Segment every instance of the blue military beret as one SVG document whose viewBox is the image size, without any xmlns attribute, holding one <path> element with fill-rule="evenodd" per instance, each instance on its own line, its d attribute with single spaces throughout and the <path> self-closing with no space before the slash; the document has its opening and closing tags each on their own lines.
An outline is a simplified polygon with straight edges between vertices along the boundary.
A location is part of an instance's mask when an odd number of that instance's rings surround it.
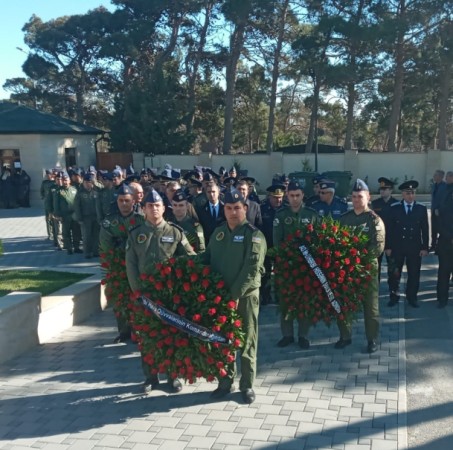
<svg viewBox="0 0 453 450">
<path fill-rule="evenodd" d="M 235 189 L 231 190 L 233 191 L 227 191 L 224 196 L 224 202 L 225 204 L 230 203 L 235 203 L 240 202 L 244 204 L 245 204 L 245 200 L 241 193 Z"/>
<path fill-rule="evenodd" d="M 145 199 L 145 203 L 159 203 L 159 202 L 163 203 L 163 200 L 161 196 L 156 190 L 152 189 L 151 189 L 147 195 Z"/>
<path fill-rule="evenodd" d="M 369 189 L 367 185 L 363 180 L 359 179 L 357 179 L 353 186 L 352 191 L 355 192 L 365 191 L 369 191 Z"/>
<path fill-rule="evenodd" d="M 92 181 L 92 174 L 90 173 L 85 173 L 83 177 L 83 180 L 86 181 Z"/>
<path fill-rule="evenodd" d="M 330 180 L 322 179 L 318 184 L 321 190 L 322 189 L 331 189 L 335 190 L 335 182 Z"/>
<path fill-rule="evenodd" d="M 76 175 L 83 176 L 83 170 L 81 168 L 77 168 L 73 170 L 73 174 Z"/>
<path fill-rule="evenodd" d="M 304 190 L 303 186 L 297 181 L 293 180 L 294 181 L 290 181 L 287 188 L 287 191 L 303 190 Z"/>
<path fill-rule="evenodd" d="M 120 177 L 121 179 L 122 175 L 123 175 L 121 170 L 117 169 L 114 169 L 112 173 L 112 177 Z"/>
<path fill-rule="evenodd" d="M 69 176 L 68 172 L 64 171 L 63 171 L 61 172 L 60 173 L 60 177 L 64 179 L 70 178 L 69 177 Z"/>
<path fill-rule="evenodd" d="M 324 181 L 324 177 L 321 175 L 316 175 L 312 180 L 313 185 L 316 185 L 319 184 L 323 179 Z"/>
<path fill-rule="evenodd" d="M 207 181 L 210 182 L 214 181 L 214 178 L 212 174 L 208 172 L 205 172 L 203 175 L 203 181 Z"/>
<path fill-rule="evenodd" d="M 117 195 L 134 195 L 134 191 L 130 186 L 125 183 L 122 183 L 118 189 L 117 191 Z"/>
</svg>

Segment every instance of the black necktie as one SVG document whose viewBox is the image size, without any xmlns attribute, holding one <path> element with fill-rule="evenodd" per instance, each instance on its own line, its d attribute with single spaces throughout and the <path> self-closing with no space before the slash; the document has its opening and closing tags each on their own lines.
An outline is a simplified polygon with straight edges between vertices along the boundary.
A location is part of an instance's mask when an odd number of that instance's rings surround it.
<svg viewBox="0 0 453 450">
<path fill-rule="evenodd" d="M 413 205 L 409 204 L 407 206 L 407 215 L 410 215 L 412 206 Z"/>
<path fill-rule="evenodd" d="M 212 206 L 212 215 L 213 219 L 216 219 L 216 207 L 214 206 Z"/>
</svg>

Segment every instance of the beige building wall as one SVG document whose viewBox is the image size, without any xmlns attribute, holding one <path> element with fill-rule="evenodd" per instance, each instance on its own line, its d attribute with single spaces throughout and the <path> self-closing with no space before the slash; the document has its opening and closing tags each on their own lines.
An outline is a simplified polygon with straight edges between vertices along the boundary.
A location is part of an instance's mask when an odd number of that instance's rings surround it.
<svg viewBox="0 0 453 450">
<path fill-rule="evenodd" d="M 35 134 L 25 135 L 19 134 L 17 135 L 0 135 L 0 149 L 10 149 L 19 150 L 22 167 L 28 173 L 31 178 L 31 188 L 30 201 L 33 206 L 41 205 L 41 201 L 39 192 L 45 168 L 65 167 L 65 148 L 76 148 L 76 165 L 82 167 L 88 167 L 96 164 L 95 141 L 95 136 L 91 135 L 43 135 Z"/>
</svg>

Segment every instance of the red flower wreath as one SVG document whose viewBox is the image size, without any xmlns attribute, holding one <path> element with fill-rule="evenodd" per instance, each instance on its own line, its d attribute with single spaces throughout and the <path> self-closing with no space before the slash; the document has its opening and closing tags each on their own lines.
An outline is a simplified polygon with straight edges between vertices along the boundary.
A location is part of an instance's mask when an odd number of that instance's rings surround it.
<svg viewBox="0 0 453 450">
<path fill-rule="evenodd" d="M 330 324 L 332 320 L 351 320 L 362 308 L 364 298 L 368 291 L 371 279 L 376 273 L 375 255 L 370 254 L 367 249 L 368 236 L 358 229 L 340 225 L 340 223 L 329 218 L 319 223 L 303 225 L 289 234 L 279 247 L 270 251 L 275 258 L 274 268 L 276 289 L 282 312 L 288 319 L 305 318 L 314 324 L 320 321 Z M 300 250 L 301 245 L 306 246 L 315 263 L 321 270 L 327 282 L 323 284 Z M 338 314 L 328 297 L 328 290 L 342 308 Z"/>
<path fill-rule="evenodd" d="M 157 263 L 152 274 L 141 274 L 142 290 L 133 294 L 134 301 L 131 319 L 134 335 L 145 362 L 149 365 L 153 374 L 168 373 L 171 378 L 181 378 L 192 384 L 197 378 L 205 378 L 209 381 L 231 375 L 234 369 L 235 355 L 238 348 L 242 347 L 244 340 L 244 333 L 242 329 L 242 322 L 238 314 L 236 301 L 232 300 L 220 275 L 213 273 L 209 266 L 204 266 L 188 256 L 177 259 L 173 258 L 165 263 Z M 141 304 L 137 299 L 141 294 L 168 309 L 199 325 L 222 335 L 229 339 L 229 345 L 205 342 L 163 322 Z"/>
</svg>

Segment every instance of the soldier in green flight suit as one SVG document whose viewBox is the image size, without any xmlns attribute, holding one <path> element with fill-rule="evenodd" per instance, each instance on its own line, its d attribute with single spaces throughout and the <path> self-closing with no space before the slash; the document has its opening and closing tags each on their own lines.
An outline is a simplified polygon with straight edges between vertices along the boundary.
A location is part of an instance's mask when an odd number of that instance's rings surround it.
<svg viewBox="0 0 453 450">
<path fill-rule="evenodd" d="M 134 201 L 132 189 L 127 185 L 123 184 L 118 191 L 117 203 L 118 209 L 117 213 L 110 214 L 102 221 L 99 238 L 99 250 L 101 258 L 101 264 L 108 272 L 112 273 L 116 272 L 115 259 L 121 259 L 121 263 L 125 261 L 125 252 L 127 239 L 131 231 L 145 222 L 143 215 L 134 212 Z M 110 288 L 109 284 L 115 281 L 111 276 L 107 279 L 106 292 L 107 300 L 115 302 L 113 307 L 115 314 L 119 334 L 114 338 L 114 343 L 122 343 L 131 339 L 131 328 L 129 322 L 129 315 L 127 309 L 123 307 L 121 299 L 115 298 L 110 298 Z M 129 284 L 125 282 L 123 297 L 127 303 L 131 292 Z"/>
<path fill-rule="evenodd" d="M 113 177 L 112 173 L 103 173 L 101 176 L 103 187 L 104 188 L 99 190 L 97 198 L 96 209 L 96 215 L 99 225 L 112 211 L 112 203 L 115 202 L 115 194 L 113 186 Z"/>
<path fill-rule="evenodd" d="M 287 235 L 292 233 L 296 230 L 303 224 L 313 223 L 318 220 L 317 212 L 309 208 L 303 206 L 304 190 L 298 181 L 292 181 L 288 184 L 287 191 L 287 197 L 288 205 L 285 205 L 276 212 L 273 224 L 273 245 L 277 247 L 284 241 Z M 283 308 L 281 316 L 281 331 L 283 336 L 277 344 L 278 347 L 285 347 L 294 342 L 294 335 L 293 320 L 286 319 L 286 313 Z M 310 322 L 306 318 L 298 320 L 298 342 L 301 349 L 309 349 L 310 343 L 307 337 L 310 326 Z M 285 303 L 281 301 L 282 308 Z"/>
<path fill-rule="evenodd" d="M 51 219 L 52 231 L 54 245 L 59 251 L 63 250 L 63 245 L 61 220 L 56 218 L 54 212 L 54 205 L 56 201 L 58 191 L 62 186 L 62 173 L 64 173 L 60 171 L 55 174 L 55 184 L 51 186 L 48 194 L 45 199 L 45 208 L 49 213 Z"/>
<path fill-rule="evenodd" d="M 367 348 L 368 353 L 374 353 L 378 350 L 377 341 L 379 333 L 379 304 L 378 295 L 379 286 L 377 269 L 378 267 L 378 257 L 383 252 L 385 244 L 385 227 L 381 218 L 373 211 L 369 207 L 370 195 L 368 187 L 363 180 L 358 179 L 353 187 L 352 196 L 353 209 L 343 214 L 340 219 L 340 224 L 360 228 L 369 236 L 368 246 L 367 250 L 374 255 L 373 268 L 374 272 L 368 293 L 365 297 L 363 306 L 364 310 L 365 333 L 368 341 Z M 352 343 L 351 334 L 352 323 L 337 322 L 340 333 L 340 338 L 335 345 L 335 349 L 342 349 Z"/>
<path fill-rule="evenodd" d="M 63 184 L 56 192 L 53 205 L 54 215 L 57 220 L 61 220 L 62 224 L 63 244 L 69 255 L 76 253 L 82 253 L 80 246 L 81 237 L 80 232 L 80 228 L 73 217 L 74 209 L 74 203 L 77 192 L 77 187 L 71 186 L 69 176 L 67 172 L 63 172 L 62 176 Z"/>
<path fill-rule="evenodd" d="M 264 261 L 267 249 L 266 240 L 262 232 L 246 220 L 247 202 L 238 190 L 225 193 L 225 202 L 224 209 L 226 221 L 214 230 L 205 253 L 200 255 L 200 259 L 203 263 L 211 265 L 213 271 L 221 274 L 232 296 L 238 303 L 238 312 L 242 318 L 245 335 L 245 342 L 241 352 L 241 377 L 239 385 L 244 403 L 250 404 L 255 401 L 255 394 L 253 390 L 253 385 L 256 375 L 256 366 L 258 335 L 259 291 L 262 276 L 264 272 Z M 220 379 L 218 387 L 211 394 L 212 398 L 219 399 L 234 391 L 234 374 Z"/>
<path fill-rule="evenodd" d="M 140 274 L 149 273 L 154 267 L 156 263 L 165 261 L 175 256 L 191 255 L 195 254 L 181 227 L 164 219 L 165 207 L 161 195 L 152 188 L 145 199 L 145 214 L 146 222 L 132 231 L 128 239 L 126 249 L 126 267 L 127 277 L 132 291 L 141 290 Z M 145 377 L 145 381 L 143 385 L 143 392 L 148 393 L 158 386 L 159 379 L 157 374 L 152 374 L 149 367 L 142 358 L 142 367 Z M 174 393 L 182 390 L 182 383 L 177 379 L 172 380 L 169 376 L 168 382 Z"/>
<path fill-rule="evenodd" d="M 205 243 L 203 229 L 200 223 L 188 214 L 188 205 L 187 198 L 183 190 L 181 189 L 174 193 L 172 201 L 172 215 L 170 220 L 178 225 L 183 229 L 187 239 L 197 254 L 205 251 Z"/>
<path fill-rule="evenodd" d="M 55 186 L 54 175 L 53 171 L 46 168 L 45 173 L 45 179 L 42 181 L 40 189 L 40 196 L 44 203 L 45 215 L 46 226 L 47 234 L 49 240 L 53 240 L 53 229 L 52 224 L 51 211 L 47 208 L 47 204 L 46 199 L 49 196 L 51 188 Z"/>
<path fill-rule="evenodd" d="M 97 191 L 93 188 L 93 182 L 91 174 L 88 173 L 84 175 L 82 187 L 80 187 L 74 201 L 74 217 L 81 227 L 83 242 L 83 250 L 86 258 L 96 257 L 98 256 L 99 238 L 99 225 L 97 221 L 96 214 Z"/>
</svg>

